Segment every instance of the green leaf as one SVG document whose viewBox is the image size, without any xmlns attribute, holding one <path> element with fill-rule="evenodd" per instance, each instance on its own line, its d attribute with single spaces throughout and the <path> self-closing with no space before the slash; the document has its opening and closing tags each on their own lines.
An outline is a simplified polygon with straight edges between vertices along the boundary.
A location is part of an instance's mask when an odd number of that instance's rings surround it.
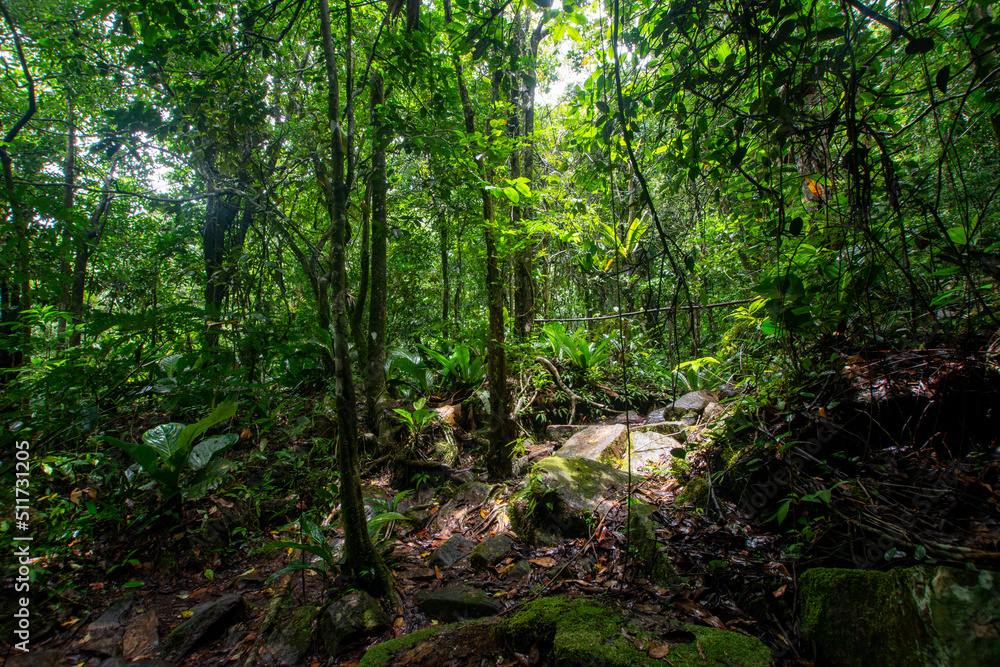
<svg viewBox="0 0 1000 667">
<path fill-rule="evenodd" d="M 179 436 L 179 446 L 181 450 L 187 452 L 196 438 L 209 428 L 235 415 L 237 407 L 235 402 L 226 402 L 219 405 L 210 415 L 195 423 L 185 427 Z"/>
<path fill-rule="evenodd" d="M 317 556 L 321 558 L 328 563 L 333 564 L 334 558 L 333 554 L 327 547 L 287 541 L 275 541 L 265 545 L 264 549 L 278 549 L 287 548 L 298 549 Z"/>
<path fill-rule="evenodd" d="M 817 34 L 817 40 L 821 42 L 844 37 L 844 28 L 841 26 L 831 26 L 821 29 Z"/>
<path fill-rule="evenodd" d="M 313 562 L 308 562 L 301 560 L 294 560 L 273 573 L 265 580 L 265 584 L 269 584 L 273 581 L 287 574 L 305 570 L 309 570 L 322 573 L 329 572 L 329 567 L 325 561 Z"/>
<path fill-rule="evenodd" d="M 920 37 L 912 40 L 908 42 L 904 50 L 905 53 L 909 55 L 916 55 L 926 53 L 930 51 L 934 48 L 935 44 L 933 39 L 929 37 Z"/>
<path fill-rule="evenodd" d="M 947 234 L 951 241 L 957 245 L 967 245 L 968 241 L 967 230 L 963 227 L 954 227 L 947 230 Z"/>
<path fill-rule="evenodd" d="M 159 472 L 158 465 L 158 459 L 156 451 L 147 445 L 125 442 L 112 437 L 106 436 L 105 440 L 123 450 L 134 460 L 138 463 L 143 470 L 155 478 L 155 475 Z"/>
<path fill-rule="evenodd" d="M 157 453 L 164 462 L 170 465 L 180 448 L 180 435 L 186 426 L 181 423 L 167 423 L 148 430 L 142 435 L 142 440 Z"/>
<path fill-rule="evenodd" d="M 215 456 L 227 450 L 235 444 L 239 438 L 238 434 L 230 433 L 202 440 L 199 444 L 195 446 L 191 452 L 188 463 L 192 470 L 199 470 L 215 458 Z"/>
<path fill-rule="evenodd" d="M 950 65 L 946 65 L 940 69 L 935 77 L 935 85 L 942 94 L 946 94 L 950 76 Z"/>
<path fill-rule="evenodd" d="M 122 588 L 128 589 L 141 587 L 145 585 L 144 581 L 134 580 L 126 583 L 122 585 Z"/>
<path fill-rule="evenodd" d="M 219 485 L 227 474 L 236 466 L 233 462 L 223 459 L 214 459 L 197 473 L 183 491 L 184 499 L 195 499 L 202 498 Z"/>
</svg>

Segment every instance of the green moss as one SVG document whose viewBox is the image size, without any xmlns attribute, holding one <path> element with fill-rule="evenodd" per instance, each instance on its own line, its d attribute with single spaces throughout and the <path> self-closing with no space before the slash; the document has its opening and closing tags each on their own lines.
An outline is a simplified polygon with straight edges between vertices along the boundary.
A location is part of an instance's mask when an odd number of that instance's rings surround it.
<svg viewBox="0 0 1000 667">
<path fill-rule="evenodd" d="M 888 667 L 925 664 L 924 648 L 931 639 L 920 623 L 918 613 L 910 591 L 910 584 L 900 570 L 886 572 L 817 568 L 805 572 L 800 581 L 800 625 L 804 637 L 815 642 L 829 663 L 845 666 Z M 848 633 L 852 641 L 843 641 Z"/>
<path fill-rule="evenodd" d="M 448 631 L 464 624 L 458 623 L 448 625 L 432 626 L 374 646 L 362 657 L 358 667 L 380 667 L 390 662 L 394 655 L 401 649 L 408 649 L 418 643 L 443 632 Z"/>
<path fill-rule="evenodd" d="M 625 667 L 663 665 L 662 661 L 651 659 L 622 634 L 623 627 L 642 643 L 657 638 L 637 628 L 627 626 L 621 616 L 598 602 L 584 598 L 552 597 L 532 601 L 511 617 L 493 628 L 498 645 L 505 642 L 525 648 L 537 644 L 549 654 L 548 663 L 555 665 L 605 664 L 609 667 Z M 763 667 L 771 662 L 771 652 L 759 641 L 740 634 L 703 627 L 690 626 L 689 630 L 695 633 L 708 660 L 702 660 L 695 642 L 671 645 L 670 660 L 676 667 L 699 666 Z"/>
<path fill-rule="evenodd" d="M 639 503 L 632 507 L 629 525 L 629 543 L 636 551 L 639 563 L 645 575 L 653 581 L 661 582 L 676 573 L 656 539 L 655 527 L 649 517 L 657 508 L 651 505 Z"/>
<path fill-rule="evenodd" d="M 701 477 L 692 477 L 682 491 L 676 497 L 676 504 L 681 505 L 685 505 L 690 504 L 699 507 L 706 507 L 709 493 L 709 487 L 707 481 Z"/>
</svg>

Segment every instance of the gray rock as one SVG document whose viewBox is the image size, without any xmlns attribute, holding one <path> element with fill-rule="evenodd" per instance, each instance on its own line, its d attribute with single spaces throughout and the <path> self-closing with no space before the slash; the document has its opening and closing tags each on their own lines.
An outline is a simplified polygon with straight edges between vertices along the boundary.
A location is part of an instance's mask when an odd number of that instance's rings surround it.
<svg viewBox="0 0 1000 667">
<path fill-rule="evenodd" d="M 428 564 L 432 566 L 436 565 L 446 567 L 450 567 L 454 564 L 463 560 L 467 559 L 475 544 L 467 539 L 461 533 L 455 533 L 447 541 L 437 548 L 428 560 Z"/>
<path fill-rule="evenodd" d="M 686 393 L 668 406 L 665 410 L 666 416 L 674 416 L 691 412 L 702 412 L 709 404 L 719 402 L 719 397 L 717 394 L 703 390 L 699 390 Z"/>
<path fill-rule="evenodd" d="M 44 651 L 32 651 L 27 653 L 19 651 L 12 653 L 5 663 L 6 667 L 57 667 L 63 663 L 62 655 L 59 651 L 51 650 Z"/>
<path fill-rule="evenodd" d="M 520 536 L 537 541 L 547 536 L 586 536 L 593 516 L 606 512 L 628 483 L 628 474 L 599 462 L 583 458 L 553 456 L 542 460 L 533 467 L 528 494 L 512 504 L 509 510 L 512 526 Z"/>
<path fill-rule="evenodd" d="M 125 630 L 123 641 L 123 656 L 131 660 L 156 657 L 160 651 L 160 644 L 158 630 L 158 617 L 154 611 L 148 610 L 147 612 L 139 615 Z"/>
<path fill-rule="evenodd" d="M 297 664 L 307 652 L 312 641 L 312 623 L 319 616 L 320 610 L 317 606 L 308 604 L 299 607 L 292 612 L 279 624 L 275 624 L 265 639 L 258 655 L 258 664 L 270 666 L 287 666 Z"/>
<path fill-rule="evenodd" d="M 479 505 L 483 503 L 489 495 L 493 488 L 492 485 L 476 481 L 463 483 L 456 491 L 452 499 L 456 503 L 460 505 Z"/>
<path fill-rule="evenodd" d="M 635 411 L 629 410 L 627 412 L 615 415 L 605 421 L 605 424 L 610 425 L 623 425 L 627 423 L 633 426 L 641 422 L 645 421 L 645 419 L 642 415 Z"/>
<path fill-rule="evenodd" d="M 100 662 L 99 667 L 125 667 L 132 663 L 119 655 L 114 657 L 107 658 Z"/>
<path fill-rule="evenodd" d="M 249 612 L 249 605 L 245 598 L 238 594 L 227 594 L 214 601 L 198 605 L 190 618 L 176 627 L 163 642 L 162 651 L 170 661 L 180 661 L 196 647 L 219 639 L 229 627 L 245 619 Z"/>
<path fill-rule="evenodd" d="M 135 597 L 133 593 L 129 591 L 122 599 L 111 606 L 97 619 L 88 625 L 84 632 L 84 637 L 77 643 L 77 648 L 84 653 L 100 656 L 113 656 L 118 653 L 125 631 L 125 619 L 130 613 Z"/>
<path fill-rule="evenodd" d="M 676 439 L 680 442 L 685 442 L 687 437 L 688 425 L 681 421 L 664 421 L 654 422 L 650 421 L 645 424 L 632 429 L 635 432 L 649 433 L 653 432 Z"/>
<path fill-rule="evenodd" d="M 555 452 L 555 456 L 562 457 L 577 457 L 594 461 L 613 462 L 622 457 L 627 443 L 626 427 L 622 425 L 609 425 L 607 426 L 593 426 L 572 436 L 566 443 Z"/>
<path fill-rule="evenodd" d="M 641 432 L 632 433 L 631 444 L 631 467 L 633 472 L 639 471 L 651 464 L 666 463 L 674 450 L 683 449 L 682 443 L 672 438 L 653 431 Z M 618 467 L 625 470 L 627 463 L 624 458 Z"/>
<path fill-rule="evenodd" d="M 485 539 L 475 546 L 470 555 L 470 561 L 473 568 L 480 569 L 494 565 L 501 561 L 513 546 L 513 539 L 509 536 L 505 534 L 492 536 Z"/>
<path fill-rule="evenodd" d="M 813 642 L 827 663 L 845 667 L 931 665 L 948 667 L 1000 665 L 1000 572 L 972 571 L 946 567 L 919 567 L 882 571 L 816 568 L 806 571 L 800 580 L 799 593 L 801 626 L 804 637 Z"/>
<path fill-rule="evenodd" d="M 506 577 L 517 580 L 519 580 L 531 573 L 532 569 L 531 563 L 527 559 L 523 559 L 514 564 L 513 567 L 506 573 Z"/>
<path fill-rule="evenodd" d="M 125 667 L 131 663 L 123 657 L 119 656 L 107 658 L 100 662 L 99 667 Z"/>
<path fill-rule="evenodd" d="M 390 626 L 389 618 L 373 597 L 362 591 L 355 591 L 327 607 L 320 620 L 320 638 L 328 656 L 334 656 L 359 646 L 367 639 L 388 630 Z"/>
<path fill-rule="evenodd" d="M 502 610 L 502 606 L 483 592 L 466 586 L 450 586 L 427 591 L 422 591 L 417 594 L 417 606 L 426 615 L 437 620 L 449 622 L 478 618 L 495 615 Z"/>
<path fill-rule="evenodd" d="M 121 600 L 110 607 L 96 620 L 89 625 L 87 629 L 88 632 L 120 627 L 124 625 L 124 620 L 130 611 L 135 598 L 135 594 L 129 591 Z"/>
</svg>

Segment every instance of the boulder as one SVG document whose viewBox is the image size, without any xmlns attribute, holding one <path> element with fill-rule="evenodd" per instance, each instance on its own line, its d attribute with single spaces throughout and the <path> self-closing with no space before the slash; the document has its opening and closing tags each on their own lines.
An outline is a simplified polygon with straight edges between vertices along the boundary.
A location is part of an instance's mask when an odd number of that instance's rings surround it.
<svg viewBox="0 0 1000 667">
<path fill-rule="evenodd" d="M 719 401 L 719 396 L 715 393 L 703 390 L 699 390 L 686 393 L 668 406 L 665 410 L 665 415 L 670 416 L 679 416 L 691 412 L 701 413 L 709 405 Z"/>
<path fill-rule="evenodd" d="M 634 472 L 653 464 L 668 463 L 673 453 L 679 450 L 684 451 L 682 443 L 671 437 L 653 431 L 641 432 L 632 432 L 630 452 L 631 468 Z M 625 458 L 616 466 L 624 470 L 629 463 Z"/>
<path fill-rule="evenodd" d="M 511 549 L 513 546 L 513 539 L 508 535 L 503 534 L 489 537 L 488 537 L 475 546 L 470 555 L 470 562 L 473 568 L 480 569 L 499 563 Z"/>
<path fill-rule="evenodd" d="M 661 545 L 657 540 L 655 531 L 658 525 L 652 520 L 652 514 L 657 511 L 657 507 L 644 503 L 637 503 L 632 508 L 629 521 L 629 539 L 630 547 L 635 549 L 637 563 L 642 573 L 650 580 L 659 583 L 665 583 L 670 576 L 674 575 L 675 571 Z"/>
<path fill-rule="evenodd" d="M 947 667 L 1000 665 L 1000 573 L 949 568 L 919 566 L 885 572 L 843 569 L 814 568 L 805 572 L 799 581 L 800 624 L 804 637 L 815 643 L 820 665 L 883 667 L 931 665 Z"/>
<path fill-rule="evenodd" d="M 129 592 L 120 600 L 107 609 L 100 617 L 88 625 L 82 638 L 78 644 L 78 648 L 85 653 L 100 656 L 112 656 L 117 654 L 125 633 L 125 620 L 130 614 L 135 597 L 133 593 Z"/>
<path fill-rule="evenodd" d="M 417 594 L 417 606 L 423 613 L 432 618 L 443 621 L 458 621 L 496 615 L 503 609 L 502 605 L 489 597 L 486 593 L 470 587 L 462 586 L 447 586 L 431 590 L 422 591 Z"/>
<path fill-rule="evenodd" d="M 297 664 L 309 649 L 312 639 L 312 623 L 319 615 L 320 610 L 316 605 L 305 604 L 286 614 L 281 623 L 275 623 L 267 634 L 257 658 L 257 664 L 269 666 L 288 666 Z"/>
<path fill-rule="evenodd" d="M 387 615 L 372 596 L 362 591 L 354 591 L 327 607 L 320 620 L 320 638 L 328 656 L 335 656 L 359 646 L 366 640 L 389 629 L 390 623 Z"/>
<path fill-rule="evenodd" d="M 680 442 L 685 442 L 687 437 L 689 426 L 685 423 L 681 421 L 650 421 L 645 424 L 632 429 L 633 433 L 637 432 L 648 433 L 653 432 L 676 439 Z"/>
<path fill-rule="evenodd" d="M 196 606 L 190 618 L 176 627 L 167 637 L 162 646 L 162 651 L 170 661 L 177 662 L 183 659 L 196 647 L 219 639 L 229 627 L 245 619 L 249 612 L 249 605 L 245 598 L 238 594 L 227 594 L 214 601 Z"/>
<path fill-rule="evenodd" d="M 430 566 L 439 566 L 447 568 L 458 562 L 462 561 L 468 558 L 475 545 L 462 534 L 458 533 L 452 535 L 449 539 L 437 548 L 427 561 Z"/>
<path fill-rule="evenodd" d="M 159 619 L 154 611 L 149 610 L 139 615 L 125 630 L 123 641 L 123 656 L 131 660 L 137 660 L 145 658 L 153 658 L 158 656 L 160 652 L 160 644 L 158 630 Z"/>
<path fill-rule="evenodd" d="M 509 509 L 512 526 L 520 536 L 543 543 L 553 541 L 554 536 L 586 536 L 595 515 L 604 513 L 627 486 L 628 474 L 604 464 L 584 458 L 552 456 L 537 463 L 532 469 L 527 490 Z"/>
<path fill-rule="evenodd" d="M 608 425 L 604 426 L 592 426 L 570 437 L 563 446 L 556 450 L 555 456 L 564 457 L 576 457 L 609 463 L 613 463 L 622 457 L 627 444 L 627 433 L 625 425 Z"/>
</svg>

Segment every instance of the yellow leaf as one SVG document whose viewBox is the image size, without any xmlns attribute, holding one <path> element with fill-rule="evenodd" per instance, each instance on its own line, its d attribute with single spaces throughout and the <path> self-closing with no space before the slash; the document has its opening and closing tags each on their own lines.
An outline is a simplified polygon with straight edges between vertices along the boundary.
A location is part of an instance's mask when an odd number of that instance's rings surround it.
<svg viewBox="0 0 1000 667">
<path fill-rule="evenodd" d="M 806 182 L 807 186 L 814 196 L 823 197 L 822 187 L 817 180 L 806 177 Z"/>
</svg>

